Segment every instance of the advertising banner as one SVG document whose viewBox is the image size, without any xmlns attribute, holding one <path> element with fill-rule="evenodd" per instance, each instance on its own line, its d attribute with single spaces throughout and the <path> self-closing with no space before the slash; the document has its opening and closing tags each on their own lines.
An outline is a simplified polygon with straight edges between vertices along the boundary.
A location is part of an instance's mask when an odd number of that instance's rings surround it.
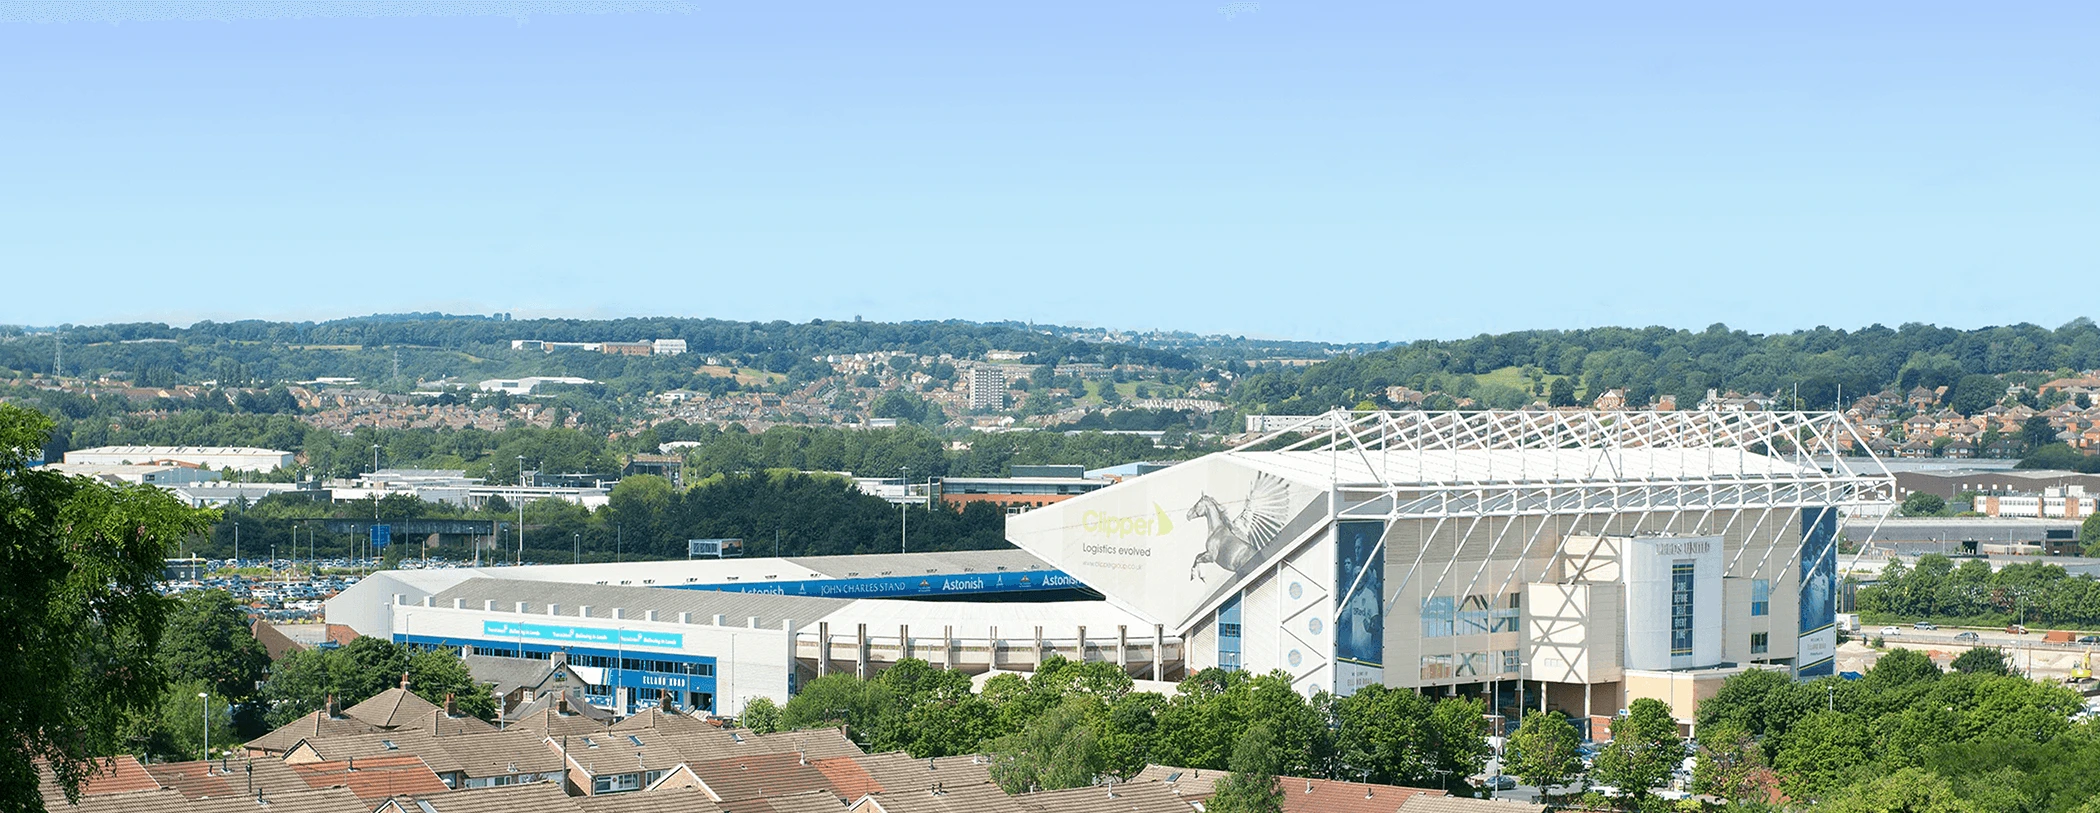
<svg viewBox="0 0 2100 813">
<path fill-rule="evenodd" d="M 650 631 L 599 628 L 560 624 L 529 623 L 483 620 L 483 637 L 495 640 L 515 639 L 528 641 L 617 646 L 633 646 L 675 649 L 682 648 L 682 634 Z"/>
<path fill-rule="evenodd" d="M 1317 526 L 1325 517 L 1323 491 L 1221 457 L 1212 457 L 1184 464 L 1008 519 L 1008 537 L 1016 544 L 1118 602 L 1179 630 L 1187 629 L 1198 613 L 1284 553 L 1283 547 Z"/>
<path fill-rule="evenodd" d="M 1365 686 L 1382 682 L 1384 605 L 1383 598 L 1384 555 L 1379 543 L 1385 527 L 1382 521 L 1348 521 L 1337 523 L 1336 566 L 1337 613 L 1334 626 L 1335 694 L 1346 696 Z"/>
<path fill-rule="evenodd" d="M 1799 632 L 1796 673 L 1798 677 L 1828 676 L 1834 673 L 1836 574 L 1836 512 L 1835 508 L 1803 509 L 1801 534 L 1802 544 L 1800 561 Z"/>
</svg>

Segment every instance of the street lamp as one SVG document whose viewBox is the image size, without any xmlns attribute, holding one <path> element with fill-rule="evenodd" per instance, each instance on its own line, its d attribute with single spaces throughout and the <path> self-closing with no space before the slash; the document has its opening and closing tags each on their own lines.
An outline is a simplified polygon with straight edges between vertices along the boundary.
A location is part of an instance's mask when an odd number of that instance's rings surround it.
<svg viewBox="0 0 2100 813">
<path fill-rule="evenodd" d="M 203 700 L 202 722 L 203 726 L 203 758 L 209 761 L 209 692 L 198 692 L 197 697 Z"/>
<path fill-rule="evenodd" d="M 580 532 L 572 532 L 572 555 L 574 559 L 574 563 L 580 564 Z"/>
<path fill-rule="evenodd" d="M 909 486 L 909 466 L 902 466 L 901 469 L 904 500 L 899 503 L 900 511 L 900 553 L 908 553 L 908 505 L 910 497 Z"/>
</svg>

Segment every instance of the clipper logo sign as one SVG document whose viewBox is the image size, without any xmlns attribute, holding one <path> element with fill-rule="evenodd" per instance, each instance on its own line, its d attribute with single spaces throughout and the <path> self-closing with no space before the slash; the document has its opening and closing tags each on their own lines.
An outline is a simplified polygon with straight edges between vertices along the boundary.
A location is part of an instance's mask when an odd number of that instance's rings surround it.
<svg viewBox="0 0 2100 813">
<path fill-rule="evenodd" d="M 1118 516 L 1098 510 L 1085 511 L 1082 517 L 1082 527 L 1085 533 L 1118 539 L 1134 536 L 1164 536 L 1173 532 L 1175 525 L 1166 511 L 1154 502 L 1152 515 L 1128 516 Z"/>
<path fill-rule="evenodd" d="M 1136 611 L 1182 630 L 1204 607 L 1237 589 L 1242 581 L 1274 560 L 1286 545 L 1310 532 L 1324 514 L 1307 513 L 1319 491 L 1236 461 L 1215 458 L 1188 463 L 1008 518 L 1007 538 L 1056 567 Z"/>
</svg>

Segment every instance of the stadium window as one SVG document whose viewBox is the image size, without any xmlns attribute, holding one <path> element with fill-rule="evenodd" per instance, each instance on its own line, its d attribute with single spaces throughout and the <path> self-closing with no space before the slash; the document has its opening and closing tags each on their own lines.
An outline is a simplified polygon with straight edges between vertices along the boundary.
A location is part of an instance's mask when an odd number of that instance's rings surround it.
<svg viewBox="0 0 2100 813">
<path fill-rule="evenodd" d="M 1433 596 L 1422 600 L 1421 619 L 1422 637 L 1429 638 L 1449 637 L 1453 635 L 1456 615 L 1454 598 L 1447 596 Z"/>
<path fill-rule="evenodd" d="M 1769 633 L 1752 633 L 1750 637 L 1750 648 L 1752 654 L 1766 654 L 1769 650 Z"/>
<path fill-rule="evenodd" d="M 1753 617 L 1769 615 L 1770 583 L 1769 579 L 1754 579 L 1752 583 L 1751 614 Z"/>
<path fill-rule="evenodd" d="M 1507 674 L 1517 673 L 1521 671 L 1520 650 L 1501 650 L 1501 672 Z"/>
<path fill-rule="evenodd" d="M 1679 562 L 1672 565 L 1671 656 L 1688 656 L 1693 654 L 1693 590 L 1695 574 L 1694 564 L 1689 562 Z"/>
<path fill-rule="evenodd" d="M 1422 655 L 1421 660 L 1421 667 L 1420 678 L 1425 679 L 1434 679 L 1449 678 L 1452 672 L 1453 656 L 1449 655 Z"/>
</svg>

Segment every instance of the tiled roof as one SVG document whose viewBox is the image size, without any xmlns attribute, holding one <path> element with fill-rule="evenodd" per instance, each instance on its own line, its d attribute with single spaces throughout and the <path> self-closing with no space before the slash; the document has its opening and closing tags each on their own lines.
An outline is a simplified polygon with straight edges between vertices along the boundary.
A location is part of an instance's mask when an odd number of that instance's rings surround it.
<svg viewBox="0 0 2100 813">
<path fill-rule="evenodd" d="M 821 790 L 837 794 L 825 773 L 796 753 L 776 753 L 747 755 L 690 764 L 689 769 L 712 791 L 714 796 L 725 802 L 746 799 L 777 796 Z"/>
<path fill-rule="evenodd" d="M 811 760 L 815 760 L 841 756 L 858 756 L 866 754 L 847 737 L 841 728 L 821 728 L 808 730 L 781 732 L 756 736 L 747 730 L 737 730 L 736 735 L 748 743 L 754 743 L 771 752 L 799 752 Z"/>
<path fill-rule="evenodd" d="M 380 813 L 538 813 L 581 813 L 577 803 L 555 782 L 538 783 L 417 795 L 413 798 L 394 798 L 382 807 Z M 280 813 L 272 809 L 269 813 Z"/>
<path fill-rule="evenodd" d="M 319 737 L 334 737 L 374 732 L 377 728 L 363 721 L 345 717 L 331 717 L 323 710 L 317 710 L 245 744 L 248 749 L 277 753 L 289 750 L 303 740 Z"/>
<path fill-rule="evenodd" d="M 103 758 L 94 763 L 94 772 L 82 782 L 79 793 L 83 797 L 161 789 L 161 785 L 140 764 L 135 757 L 126 755 Z M 63 790 L 48 762 L 38 766 L 41 792 L 48 808 L 64 804 Z"/>
<path fill-rule="evenodd" d="M 854 757 L 835 757 L 814 762 L 815 767 L 823 773 L 839 798 L 849 803 L 867 795 L 881 792 L 884 788 Z"/>
<path fill-rule="evenodd" d="M 562 697 L 545 697 L 515 709 L 508 727 L 525 729 L 547 736 L 605 733 L 610 721 L 610 713 L 587 704 L 575 702 L 562 702 Z M 562 712 L 558 708 L 567 708 L 567 713 Z"/>
<path fill-rule="evenodd" d="M 302 644 L 292 639 L 267 621 L 257 620 L 251 627 L 251 634 L 263 647 L 270 660 L 277 661 L 292 652 L 303 651 L 307 648 Z"/>
<path fill-rule="evenodd" d="M 917 760 L 900 751 L 850 757 L 834 757 L 818 760 L 818 767 L 829 775 L 841 764 L 850 763 L 866 775 L 875 787 L 869 793 L 888 791 L 925 790 L 937 784 L 958 787 L 991 782 L 990 765 L 975 756 L 957 756 Z M 841 778 L 834 778 L 834 786 L 841 790 L 841 796 L 849 801 L 859 799 L 860 793 L 846 793 L 848 789 Z M 841 772 L 841 776 L 850 779 L 851 774 Z"/>
<path fill-rule="evenodd" d="M 1172 788 L 1164 783 L 1142 782 L 1087 787 L 1023 794 L 1011 797 L 1013 804 L 1009 809 L 1032 813 L 1191 813 L 1191 802 L 1174 792 Z"/>
<path fill-rule="evenodd" d="M 854 805 L 852 813 L 991 813 L 995 811 L 1002 813 L 1015 810 L 1010 797 L 995 784 L 987 783 L 966 785 L 944 784 L 939 789 L 889 790 L 860 800 Z"/>
<path fill-rule="evenodd" d="M 723 804 L 721 809 L 726 813 L 844 813 L 844 808 L 830 791 L 819 790 L 800 793 L 749 799 Z"/>
<path fill-rule="evenodd" d="M 77 805 L 68 805 L 62 797 L 46 800 L 46 810 L 52 813 L 188 813 L 188 803 L 178 792 L 162 789 L 146 789 L 81 796 Z"/>
<path fill-rule="evenodd" d="M 443 709 L 438 709 L 401 727 L 426 730 L 440 736 L 472 735 L 493 732 L 499 730 L 497 726 L 472 716 L 448 714 Z"/>
<path fill-rule="evenodd" d="M 1393 813 L 1407 800 L 1418 795 L 1446 796 L 1443 790 L 1284 776 L 1279 778 L 1279 786 L 1285 792 L 1281 806 L 1285 813 Z M 1133 778 L 1131 782 L 1156 782 L 1167 785 L 1191 802 L 1208 799 L 1215 791 L 1215 783 L 1229 775 L 1226 771 L 1189 769 L 1170 766 L 1148 765 Z"/>
<path fill-rule="evenodd" d="M 343 715 L 380 728 L 391 729 L 401 727 L 432 713 L 442 711 L 439 707 L 404 688 L 397 687 L 388 689 L 344 710 Z"/>
<path fill-rule="evenodd" d="M 585 813 L 716 813 L 721 809 L 703 790 L 693 786 L 650 791 L 619 793 L 596 796 L 574 797 L 573 802 Z"/>
<path fill-rule="evenodd" d="M 656 707 L 651 707 L 646 710 L 615 723 L 610 727 L 614 731 L 620 731 L 657 729 L 679 733 L 699 731 L 720 732 L 720 728 L 691 715 L 665 711 Z"/>
<path fill-rule="evenodd" d="M 294 772 L 311 787 L 347 786 L 359 799 L 378 800 L 396 796 L 446 792 L 450 790 L 420 757 L 409 755 L 396 755 L 290 765 Z M 273 806 L 271 813 L 278 813 Z"/>
<path fill-rule="evenodd" d="M 1485 800 L 1423 795 L 1410 798 L 1400 808 L 1401 813 L 1545 813 L 1545 805 L 1503 800 Z"/>
<path fill-rule="evenodd" d="M 198 761 L 171 763 L 155 763 L 144 767 L 163 786 L 179 791 L 186 798 L 237 796 L 253 796 L 258 789 L 268 795 L 305 790 L 310 787 L 277 757 L 250 758 L 245 756 L 208 762 Z"/>
<path fill-rule="evenodd" d="M 341 785 L 302 790 L 273 795 L 265 792 L 260 805 L 254 796 L 230 796 L 191 800 L 188 805 L 188 813 L 256 813 L 261 810 L 270 813 L 368 813 L 373 805 L 361 799 L 349 788 Z"/>
<path fill-rule="evenodd" d="M 428 731 L 412 729 L 306 741 L 305 748 L 314 758 L 330 761 L 404 755 L 419 756 L 436 774 L 462 773 L 469 777 L 480 778 L 520 773 L 541 773 L 562 770 L 560 754 L 535 732 L 514 729 L 467 735 L 435 736 Z"/>
</svg>

